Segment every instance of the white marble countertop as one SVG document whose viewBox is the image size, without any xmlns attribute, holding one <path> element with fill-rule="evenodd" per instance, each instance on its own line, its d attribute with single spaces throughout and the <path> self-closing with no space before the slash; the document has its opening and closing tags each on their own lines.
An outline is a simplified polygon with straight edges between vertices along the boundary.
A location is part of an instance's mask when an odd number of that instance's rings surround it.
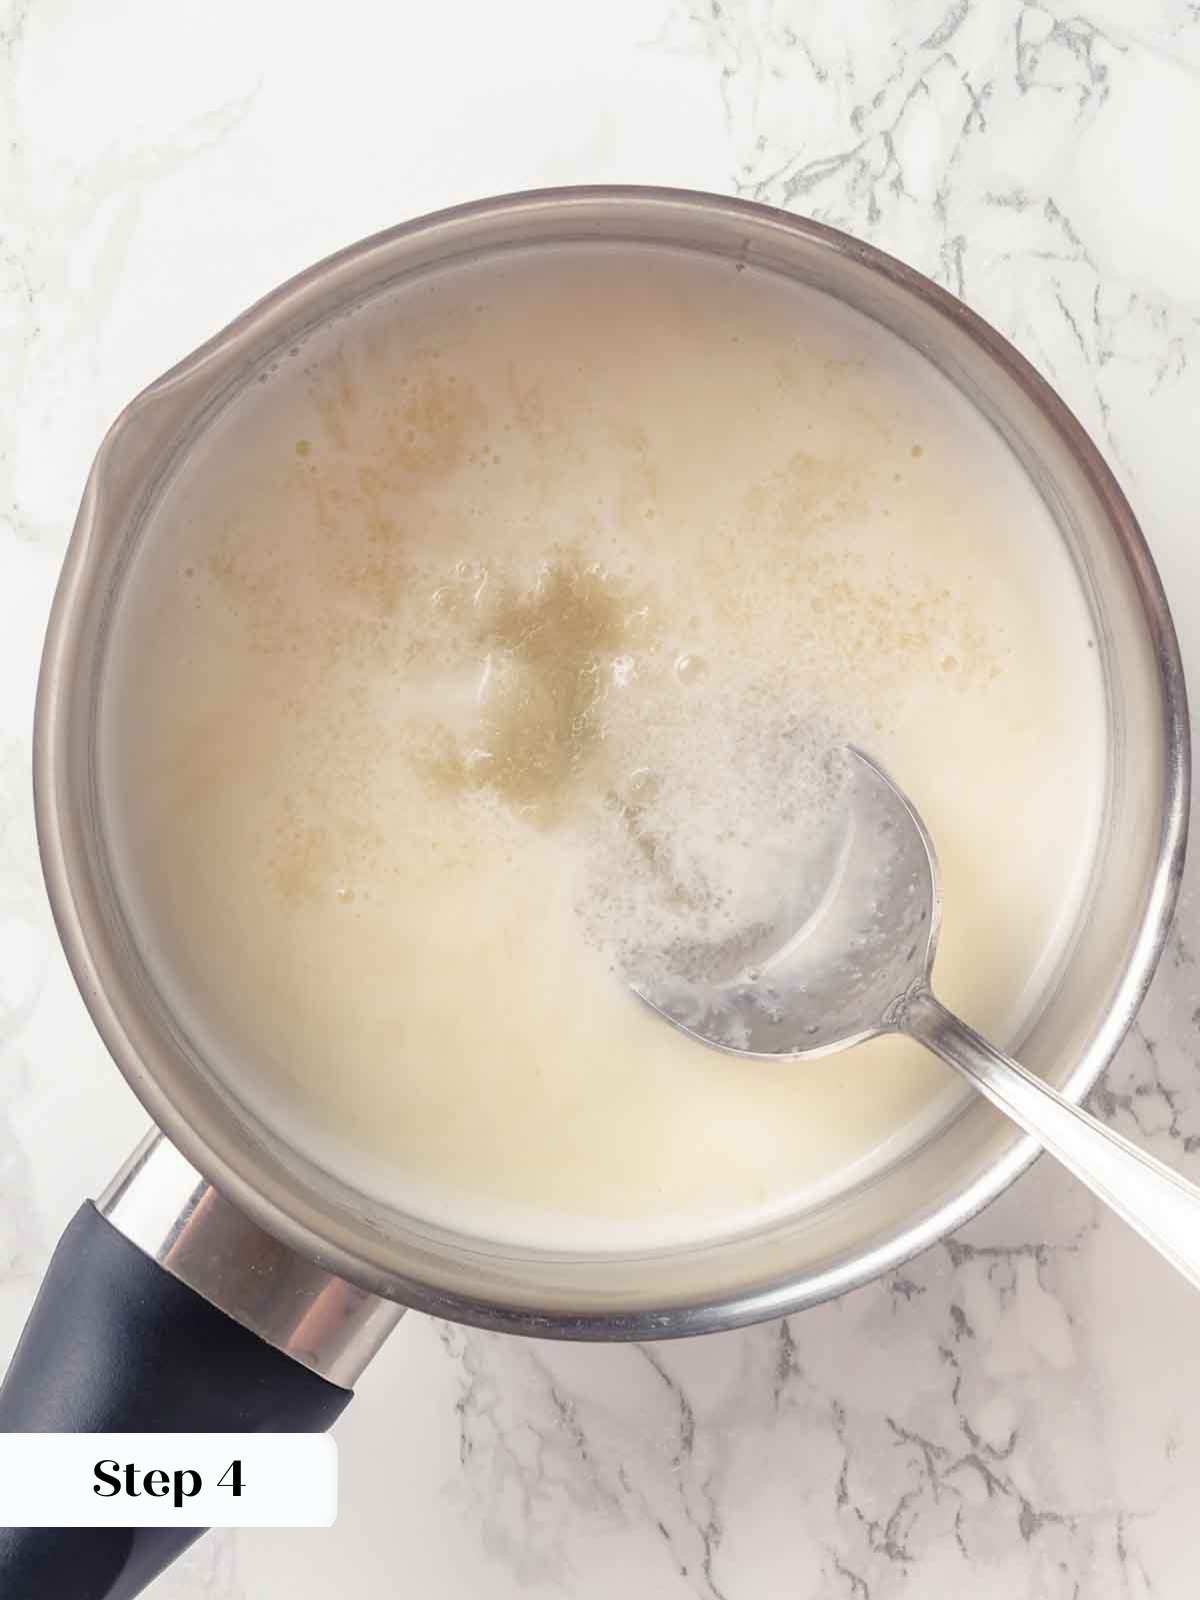
<svg viewBox="0 0 1200 1600">
<path fill-rule="evenodd" d="M 314 6 L 247 0 L 164 6 L 156 0 L 0 0 L 0 796 L 0 1351 L 13 1343 L 60 1227 L 131 1147 L 145 1120 L 91 1030 L 56 943 L 41 887 L 29 799 L 30 717 L 43 621 L 86 470 L 104 427 L 133 392 L 274 283 L 340 245 L 399 219 L 477 195 L 548 183 L 643 180 L 736 192 L 802 210 L 876 241 L 947 285 L 1014 339 L 1073 405 L 1124 482 L 1162 566 L 1193 683 L 1200 682 L 1200 9 L 1193 0 L 861 0 L 631 0 Z M 889 1279 L 788 1322 L 671 1346 L 597 1347 L 527 1344 L 407 1317 L 342 1421 L 343 1511 L 333 1532 L 210 1535 L 153 1590 L 164 1600 L 313 1600 L 322 1595 L 663 1600 L 872 1600 L 969 1595 L 980 1600 L 1192 1600 L 1200 1551 L 1200 1301 L 1046 1161 L 969 1228 Z M 1200 1180 L 1200 899 L 1186 887 L 1176 932 L 1141 1018 L 1094 1103 L 1119 1127 Z"/>
</svg>

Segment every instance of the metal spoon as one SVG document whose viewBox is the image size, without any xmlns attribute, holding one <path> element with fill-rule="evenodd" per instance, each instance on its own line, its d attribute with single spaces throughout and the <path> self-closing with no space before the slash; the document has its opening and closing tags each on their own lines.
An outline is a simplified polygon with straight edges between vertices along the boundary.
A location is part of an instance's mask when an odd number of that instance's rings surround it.
<svg viewBox="0 0 1200 1600">
<path fill-rule="evenodd" d="M 1130 1143 L 991 1045 L 944 1007 L 931 992 L 931 973 L 939 934 L 941 903 L 935 852 L 927 831 L 908 799 L 869 757 L 851 748 L 848 820 L 827 891 L 801 928 L 769 955 L 728 978 L 711 981 L 693 974 L 633 982 L 634 991 L 675 1026 L 704 1043 L 739 1055 L 800 1060 L 836 1052 L 881 1033 L 903 1033 L 927 1046 L 1037 1140 L 1192 1282 L 1200 1288 L 1200 1189 Z"/>
</svg>

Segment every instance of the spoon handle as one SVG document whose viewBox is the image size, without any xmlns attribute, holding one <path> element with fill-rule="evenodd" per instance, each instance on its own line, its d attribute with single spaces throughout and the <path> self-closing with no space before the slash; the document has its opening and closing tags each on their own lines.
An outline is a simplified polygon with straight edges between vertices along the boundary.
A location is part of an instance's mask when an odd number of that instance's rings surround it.
<svg viewBox="0 0 1200 1600">
<path fill-rule="evenodd" d="M 894 1026 L 922 1043 L 968 1079 L 987 1098 L 1034 1138 L 1133 1228 L 1195 1286 L 1200 1289 L 1200 1189 L 1084 1111 L 1012 1059 L 1002 1054 L 943 1006 L 927 988 L 918 988 L 911 993 Z"/>
</svg>

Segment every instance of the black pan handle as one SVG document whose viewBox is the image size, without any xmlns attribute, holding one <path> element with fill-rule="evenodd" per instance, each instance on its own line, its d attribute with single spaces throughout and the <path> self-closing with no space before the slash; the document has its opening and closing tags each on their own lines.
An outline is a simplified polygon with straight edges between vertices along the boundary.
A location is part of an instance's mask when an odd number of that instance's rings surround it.
<svg viewBox="0 0 1200 1600">
<path fill-rule="evenodd" d="M 0 1390 L 0 1432 L 314 1432 L 327 1430 L 352 1398 L 352 1391 L 331 1383 L 235 1321 L 128 1240 L 88 1202 L 80 1208 L 60 1240 Z M 0 1595 L 6 1600 L 130 1600 L 205 1530 L 159 1528 L 0 1529 Z"/>
</svg>

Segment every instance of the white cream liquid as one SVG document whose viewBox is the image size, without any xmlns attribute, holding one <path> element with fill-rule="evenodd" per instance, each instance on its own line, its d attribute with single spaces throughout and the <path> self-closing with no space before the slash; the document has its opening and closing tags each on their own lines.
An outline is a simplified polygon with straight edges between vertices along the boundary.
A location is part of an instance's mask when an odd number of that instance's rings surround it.
<svg viewBox="0 0 1200 1600">
<path fill-rule="evenodd" d="M 955 1091 L 942 1065 L 890 1037 L 810 1065 L 743 1063 L 681 1037 L 630 997 L 620 968 L 681 939 L 721 937 L 785 910 L 838 796 L 823 756 L 852 739 L 887 766 L 922 811 L 940 853 L 946 910 L 936 980 L 945 1001 L 1002 1044 L 1038 1009 L 1080 910 L 1101 811 L 1105 764 L 1103 693 L 1088 613 L 1050 516 L 1006 446 L 939 374 L 887 332 L 817 293 L 731 264 L 659 252 L 580 247 L 471 266 L 363 310 L 305 346 L 217 422 L 156 509 L 116 619 L 102 708 L 101 799 L 114 841 L 117 880 L 148 962 L 188 1031 L 249 1105 L 357 1188 L 476 1237 L 552 1248 L 621 1249 L 698 1241 L 809 1205 L 914 1141 Z"/>
</svg>

